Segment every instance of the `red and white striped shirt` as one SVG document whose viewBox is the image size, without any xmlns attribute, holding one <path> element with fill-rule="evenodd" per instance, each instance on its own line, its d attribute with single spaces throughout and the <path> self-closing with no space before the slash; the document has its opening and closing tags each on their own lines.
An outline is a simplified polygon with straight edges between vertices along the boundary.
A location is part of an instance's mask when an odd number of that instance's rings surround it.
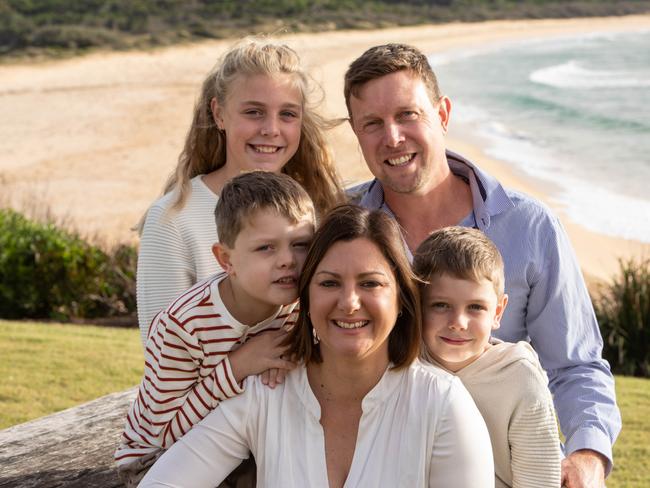
<svg viewBox="0 0 650 488">
<path fill-rule="evenodd" d="M 223 400 L 241 393 L 244 389 L 234 378 L 228 354 L 252 337 L 264 331 L 291 328 L 297 319 L 298 309 L 297 302 L 281 307 L 275 315 L 253 326 L 244 325 L 233 318 L 224 306 L 219 294 L 218 283 L 227 276 L 222 272 L 195 285 L 177 299 L 153 320 L 145 348 L 145 368 L 138 394 L 128 413 L 124 431 L 115 454 L 117 465 L 127 465 L 140 457 L 158 450 L 168 448 L 218 405 Z"/>
</svg>

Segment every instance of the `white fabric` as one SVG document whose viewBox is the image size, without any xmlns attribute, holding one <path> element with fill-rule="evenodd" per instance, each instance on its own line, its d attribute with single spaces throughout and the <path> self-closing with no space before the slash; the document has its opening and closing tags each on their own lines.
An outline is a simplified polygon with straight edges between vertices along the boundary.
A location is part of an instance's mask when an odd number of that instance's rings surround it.
<svg viewBox="0 0 650 488">
<path fill-rule="evenodd" d="M 214 212 L 219 197 L 207 187 L 199 174 L 191 180 L 191 191 L 184 207 L 177 211 L 168 211 L 176 197 L 177 192 L 173 191 L 158 199 L 148 210 L 140 242 L 137 271 L 137 299 L 138 319 L 143 347 L 146 342 L 149 327 L 155 315 L 167 307 L 171 301 L 195 284 L 222 270 L 211 251 L 212 245 L 218 241 Z"/>
<path fill-rule="evenodd" d="M 458 379 L 439 369 L 416 361 L 408 368 L 397 371 L 388 370 L 362 402 L 362 413 L 354 456 L 345 487 L 408 487 L 481 488 L 494 486 L 492 453 L 487 429 L 470 396 Z M 299 367 L 288 375 L 284 384 L 271 389 L 263 385 L 257 377 L 248 378 L 246 389 L 241 395 L 225 401 L 161 457 L 141 483 L 141 487 L 214 487 L 247 456 L 249 447 L 257 461 L 258 487 L 316 488 L 328 486 L 323 430 L 320 424 L 320 407 L 309 385 L 305 367 Z"/>
</svg>

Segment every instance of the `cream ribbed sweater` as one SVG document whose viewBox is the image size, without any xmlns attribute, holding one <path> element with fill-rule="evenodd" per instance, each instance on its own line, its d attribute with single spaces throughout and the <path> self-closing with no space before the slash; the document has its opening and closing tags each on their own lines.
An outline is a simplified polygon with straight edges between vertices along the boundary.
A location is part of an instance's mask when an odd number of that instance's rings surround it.
<svg viewBox="0 0 650 488">
<path fill-rule="evenodd" d="M 487 425 L 491 439 L 495 464 L 495 488 L 559 488 L 561 478 L 561 450 L 552 398 L 547 386 L 548 380 L 533 349 L 527 342 L 507 343 L 492 339 L 495 343 L 474 362 L 456 373 L 472 396 Z"/>
<path fill-rule="evenodd" d="M 156 201 L 148 210 L 140 242 L 137 271 L 137 304 L 139 324 L 143 346 L 146 342 L 147 335 L 152 319 L 169 305 L 173 299 L 180 295 L 196 283 L 222 270 L 211 251 L 212 246 L 217 240 L 217 235 L 214 212 L 219 197 L 207 187 L 199 174 L 191 180 L 191 192 L 184 207 L 178 211 L 167 212 L 177 194 L 173 190 Z"/>
</svg>

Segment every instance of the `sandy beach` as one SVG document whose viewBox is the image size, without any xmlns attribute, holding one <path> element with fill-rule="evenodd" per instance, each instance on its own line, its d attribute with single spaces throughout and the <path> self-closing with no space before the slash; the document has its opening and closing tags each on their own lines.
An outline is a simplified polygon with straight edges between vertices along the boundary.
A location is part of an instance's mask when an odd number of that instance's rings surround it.
<svg viewBox="0 0 650 488">
<path fill-rule="evenodd" d="M 96 237 L 107 244 L 138 241 L 136 233 L 130 230 L 161 191 L 163 183 L 175 165 L 191 116 L 193 104 L 203 77 L 232 41 L 207 41 L 144 52 L 96 53 L 66 60 L 0 65 L 0 203 L 8 203 L 17 208 L 50 212 L 87 235 Z M 650 15 L 610 18 L 526 21 L 504 21 L 469 24 L 453 24 L 366 31 L 342 31 L 313 34 L 286 35 L 281 38 L 297 50 L 326 95 L 321 108 L 327 116 L 342 117 L 346 115 L 342 92 L 343 74 L 349 63 L 370 46 L 390 42 L 410 43 L 429 53 L 514 42 L 524 39 L 552 37 L 593 32 L 631 31 L 650 28 Z M 650 256 L 650 245 L 595 234 L 571 222 L 560 213 L 574 245 L 584 272 L 590 278 L 607 279 L 616 271 L 618 257 Z M 487 157 L 480 148 L 452 129 L 447 146 L 472 159 L 507 185 L 524 191 L 550 204 L 542 186 L 501 162 Z M 367 179 L 369 175 L 351 129 L 345 124 L 330 133 L 340 171 L 347 184 Z"/>
</svg>

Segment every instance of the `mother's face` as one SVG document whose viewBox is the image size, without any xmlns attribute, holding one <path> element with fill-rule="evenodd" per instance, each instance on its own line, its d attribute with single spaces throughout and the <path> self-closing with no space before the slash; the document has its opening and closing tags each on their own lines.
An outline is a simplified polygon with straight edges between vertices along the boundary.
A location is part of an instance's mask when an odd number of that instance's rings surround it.
<svg viewBox="0 0 650 488">
<path fill-rule="evenodd" d="M 345 357 L 349 359 L 388 361 L 388 338 L 395 324 L 400 307 L 396 279 L 391 267 L 377 246 L 367 238 L 358 238 L 351 241 L 339 241 L 332 245 L 317 266 L 309 285 L 309 310 L 311 321 L 320 339 L 320 349 L 323 360 Z"/>
</svg>

